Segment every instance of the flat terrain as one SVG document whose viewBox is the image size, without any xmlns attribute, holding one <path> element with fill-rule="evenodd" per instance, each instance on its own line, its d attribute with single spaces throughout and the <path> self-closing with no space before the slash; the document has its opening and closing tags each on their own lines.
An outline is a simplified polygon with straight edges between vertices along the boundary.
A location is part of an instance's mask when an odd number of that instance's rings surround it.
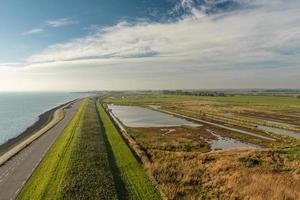
<svg viewBox="0 0 300 200">
<path fill-rule="evenodd" d="M 251 116 L 256 118 L 277 120 L 295 125 L 300 125 L 300 100 L 294 97 L 268 96 L 253 96 L 239 95 L 220 97 L 191 96 L 177 95 L 164 95 L 148 96 L 129 96 L 125 98 L 121 98 L 117 97 L 113 98 L 106 98 L 105 103 L 113 102 L 117 104 L 135 105 L 156 104 L 171 108 L 183 108 L 191 111 L 198 112 L 198 114 L 208 113 L 232 115 Z"/>
<path fill-rule="evenodd" d="M 13 184 L 18 183 L 16 187 L 9 185 L 3 187 L 14 197 L 19 193 L 18 199 L 139 199 L 144 200 L 171 199 L 256 199 L 297 199 L 300 195 L 300 139 L 286 135 L 259 129 L 261 125 L 286 131 L 292 131 L 298 135 L 298 120 L 299 100 L 292 97 L 234 96 L 224 97 L 203 97 L 163 95 L 155 96 L 138 96 L 106 98 L 101 102 L 95 99 L 85 99 L 81 105 L 77 103 L 69 110 L 63 124 L 57 124 L 63 127 L 55 132 L 56 136 L 52 136 L 47 148 L 41 143 L 34 149 L 29 148 L 50 134 L 46 134 L 15 157 L 21 156 L 19 161 L 0 167 L 11 166 L 1 174 L 5 181 L 7 176 L 15 177 L 8 183 Z M 200 126 L 193 126 L 183 125 L 163 127 L 125 127 L 121 120 L 114 124 L 110 111 L 102 102 L 127 105 L 136 105 L 163 112 L 201 124 Z M 246 148 L 214 148 L 213 141 L 223 141 L 231 145 L 230 141 L 237 143 L 252 144 Z M 120 132 L 116 124 L 123 126 Z M 18 168 L 17 173 L 12 174 L 14 168 Z M 136 120 L 146 120 L 147 118 L 140 117 Z M 39 154 L 31 160 L 35 153 Z M 13 157 L 7 164 L 14 161 Z M 22 161 L 22 155 L 27 157 Z M 10 188 L 16 188 L 10 192 Z M 20 190 L 25 183 L 25 187 Z"/>
<path fill-rule="evenodd" d="M 296 138 L 286 135 L 284 131 L 290 131 L 299 138 L 300 136 L 300 100 L 294 97 L 268 96 L 250 96 L 240 95 L 220 97 L 189 96 L 171 95 L 145 95 L 143 96 L 129 96 L 106 98 L 104 102 L 125 105 L 138 105 L 148 107 L 154 105 L 156 106 L 158 110 L 171 112 L 217 124 L 231 128 L 242 130 L 264 136 L 274 137 L 284 146 L 285 141 L 289 146 L 293 143 L 297 144 Z M 244 135 L 246 134 L 235 134 L 234 137 L 238 137 L 242 140 L 248 141 L 252 139 Z M 274 132 L 272 128 L 276 128 L 280 132 Z M 251 142 L 257 142 L 252 140 Z"/>
<path fill-rule="evenodd" d="M 18 196 L 18 199 L 110 199 L 150 199 L 156 200 L 161 198 L 159 193 L 153 184 L 140 163 L 136 158 L 100 104 L 95 102 L 95 99 L 85 99 L 68 125 L 52 146 Z"/>
<path fill-rule="evenodd" d="M 102 131 L 100 134 L 100 126 L 95 104 L 92 100 L 86 99 L 81 105 L 79 109 L 67 127 L 51 148 L 21 192 L 17 199 L 117 199 L 117 196 L 111 171 L 109 166 L 108 157 Z"/>
<path fill-rule="evenodd" d="M 249 96 L 205 97 L 166 95 L 132 95 L 130 96 L 114 96 L 104 99 L 104 102 L 122 105 L 136 105 L 158 110 L 164 112 L 174 113 L 178 116 L 195 121 L 204 121 L 210 123 L 202 123 L 202 127 L 188 127 L 184 126 L 174 127 L 125 127 L 127 133 L 134 141 L 130 144 L 142 161 L 147 159 L 144 166 L 158 184 L 161 192 L 169 199 L 283 199 L 297 199 L 300 195 L 299 187 L 300 181 L 300 140 L 294 137 L 270 131 L 259 129 L 260 125 L 291 131 L 300 135 L 299 124 L 300 100 L 293 97 L 263 96 Z M 223 150 L 212 151 L 210 141 L 215 139 L 216 135 L 226 138 L 259 145 L 260 149 L 235 148 Z M 245 131 L 260 136 L 271 138 L 274 140 L 267 140 L 263 138 L 244 134 Z"/>
<path fill-rule="evenodd" d="M 66 111 L 65 118 L 61 121 L 54 127 L 46 133 L 40 137 L 0 167 L 0 194 L 1 200 L 14 199 L 25 183 L 31 175 L 33 171 L 40 162 L 43 157 L 55 140 L 67 125 L 70 121 L 73 115 L 79 106 L 79 102 L 77 102 L 68 109 L 64 110 Z"/>
<path fill-rule="evenodd" d="M 210 153 L 190 152 L 152 151 L 149 155 L 152 161 L 150 169 L 164 194 L 170 199 L 251 199 L 255 200 L 274 199 L 292 199 L 297 200 L 300 194 L 299 190 L 300 184 L 300 176 L 299 171 L 300 161 L 293 159 L 282 152 L 269 150 L 263 151 L 240 149 L 236 149 L 228 151 L 215 151 Z"/>
<path fill-rule="evenodd" d="M 36 133 L 36 132 L 40 130 L 48 124 L 52 119 L 55 112 L 58 108 L 64 106 L 62 105 L 59 106 L 48 111 L 40 115 L 38 121 L 36 121 L 33 125 L 29 127 L 19 135 L 16 137 L 9 140 L 5 143 L 1 145 L 0 146 L 0 156 L 7 152 L 7 150 L 12 148 L 18 144 L 25 139 Z"/>
<path fill-rule="evenodd" d="M 99 111 L 100 117 L 103 124 L 108 142 L 108 146 L 110 146 L 110 157 L 112 165 L 112 169 L 115 176 L 116 184 L 120 199 L 130 199 L 153 200 L 157 200 L 161 199 L 160 195 L 158 191 L 150 180 L 148 176 L 144 170 L 140 162 L 136 158 L 120 134 L 107 114 L 101 104 L 97 101 L 97 106 Z"/>
</svg>

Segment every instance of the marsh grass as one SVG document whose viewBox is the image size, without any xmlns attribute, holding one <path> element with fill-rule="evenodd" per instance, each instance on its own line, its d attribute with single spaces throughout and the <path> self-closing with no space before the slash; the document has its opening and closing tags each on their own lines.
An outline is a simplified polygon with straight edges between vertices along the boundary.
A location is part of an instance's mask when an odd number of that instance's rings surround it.
<svg viewBox="0 0 300 200">
<path fill-rule="evenodd" d="M 147 152 L 150 150 L 158 150 L 179 152 L 182 151 L 188 152 L 195 151 L 207 152 L 211 150 L 207 141 L 207 140 L 216 138 L 206 130 L 207 126 L 199 127 L 177 126 L 179 127 L 168 127 L 150 128 L 152 127 L 146 128 L 127 128 L 127 131 L 134 140 L 140 145 L 143 150 Z"/>
<path fill-rule="evenodd" d="M 159 185 L 161 191 L 169 199 L 253 199 L 257 200 L 272 199 L 297 199 L 300 195 L 300 175 L 299 162 L 300 156 L 299 141 L 293 139 L 278 136 L 251 128 L 256 126 L 251 120 L 246 120 L 244 116 L 256 117 L 258 118 L 271 117 L 277 120 L 293 124 L 300 124 L 299 119 L 290 115 L 300 108 L 300 101 L 291 97 L 242 96 L 222 97 L 200 97 L 167 95 L 146 96 L 105 99 L 106 103 L 146 106 L 150 104 L 160 104 L 161 110 L 169 110 L 195 117 L 207 119 L 211 114 L 215 113 L 224 120 L 224 124 L 229 125 L 234 122 L 238 125 L 245 125 L 241 130 L 247 130 L 261 135 L 275 137 L 277 141 L 271 142 L 237 133 L 220 131 L 221 135 L 261 145 L 274 149 L 254 150 L 237 149 L 205 153 L 184 148 L 176 139 L 172 138 L 171 134 L 167 137 L 162 137 L 161 130 L 139 129 L 128 129 L 131 135 L 146 153 L 152 162 L 148 169 Z M 188 139 L 186 135 L 181 136 Z"/>
<path fill-rule="evenodd" d="M 300 163 L 290 159 L 286 156 L 274 151 L 234 150 L 229 151 L 224 151 L 209 153 L 185 152 L 176 152 L 152 151 L 153 164 L 151 169 L 154 176 L 168 199 L 262 199 L 285 199 L 288 197 L 295 199 L 300 195 L 300 191 L 296 188 L 300 187 L 299 175 L 295 173 Z"/>
</svg>

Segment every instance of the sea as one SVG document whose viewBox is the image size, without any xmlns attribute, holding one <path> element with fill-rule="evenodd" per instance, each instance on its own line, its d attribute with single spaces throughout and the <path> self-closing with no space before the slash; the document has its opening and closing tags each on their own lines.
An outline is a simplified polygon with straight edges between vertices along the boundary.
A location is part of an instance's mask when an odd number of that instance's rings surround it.
<svg viewBox="0 0 300 200">
<path fill-rule="evenodd" d="M 0 93 L 0 145 L 6 142 L 10 139 L 15 138 L 38 120 L 40 115 L 47 111 L 60 105 L 76 99 L 90 95 L 85 93 L 53 92 L 47 92 L 39 93 L 35 92 L 17 93 L 10 93 Z"/>
</svg>

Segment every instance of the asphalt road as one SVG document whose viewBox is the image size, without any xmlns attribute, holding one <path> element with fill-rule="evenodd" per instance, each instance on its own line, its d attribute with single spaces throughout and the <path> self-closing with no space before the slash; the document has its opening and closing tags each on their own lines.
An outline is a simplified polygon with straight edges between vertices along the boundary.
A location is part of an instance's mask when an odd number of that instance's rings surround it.
<svg viewBox="0 0 300 200">
<path fill-rule="evenodd" d="M 76 110 L 79 106 L 80 102 L 76 101 L 70 108 L 65 109 L 66 113 L 65 118 L 61 121 L 55 126 L 47 132 L 37 139 L 24 149 L 12 158 L 5 163 L 4 165 L 0 166 L 0 200 L 6 200 L 15 199 L 17 195 L 40 162 L 55 140 L 60 134 L 70 121 Z"/>
</svg>

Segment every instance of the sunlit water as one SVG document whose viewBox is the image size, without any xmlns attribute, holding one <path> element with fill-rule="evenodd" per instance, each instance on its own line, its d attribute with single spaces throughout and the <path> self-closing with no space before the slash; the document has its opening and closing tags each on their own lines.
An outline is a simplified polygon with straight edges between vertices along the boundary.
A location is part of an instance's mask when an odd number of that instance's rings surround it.
<svg viewBox="0 0 300 200">
<path fill-rule="evenodd" d="M 132 127 L 171 127 L 184 125 L 197 126 L 201 126 L 201 124 L 196 124 L 196 123 L 167 114 L 136 106 L 126 106 L 112 105 L 108 105 L 108 107 L 112 113 L 111 115 L 118 124 L 118 125 L 123 131 L 124 127 L 117 121 L 120 120 L 125 126 Z M 239 148 L 260 148 L 260 146 L 253 144 L 225 137 L 218 135 L 213 132 L 209 130 L 208 131 L 216 137 L 216 139 L 207 141 L 210 145 L 212 150 L 222 149 Z"/>
<path fill-rule="evenodd" d="M 262 120 L 268 123 L 275 124 L 283 126 L 287 126 L 291 127 L 298 128 L 300 127 L 299 125 L 290 124 L 288 123 L 280 122 L 272 120 Z"/>
<path fill-rule="evenodd" d="M 277 134 L 284 135 L 296 138 L 300 138 L 300 133 L 298 132 L 291 131 L 277 128 L 270 127 L 266 126 L 258 125 L 257 128 L 261 130 L 272 132 Z"/>
<path fill-rule="evenodd" d="M 37 121 L 39 115 L 53 108 L 62 104 L 80 97 L 86 96 L 88 94 L 78 93 L 0 93 L 0 144 L 4 143 L 8 140 L 17 136 L 24 131 L 28 127 Z"/>
<path fill-rule="evenodd" d="M 147 105 L 151 108 L 156 109 L 160 109 L 161 107 L 161 106 L 157 104 L 152 104 L 154 105 Z"/>
<path fill-rule="evenodd" d="M 108 105 L 108 108 L 113 111 L 112 112 L 125 126 L 132 127 L 168 127 L 185 125 L 190 126 L 201 126 L 201 124 L 199 124 L 167 114 L 161 112 L 155 111 L 141 107 L 135 106 L 126 106 L 112 105 Z"/>
<path fill-rule="evenodd" d="M 210 143 L 211 150 L 227 149 L 238 148 L 260 148 L 260 146 L 250 143 L 244 142 L 231 138 L 224 137 L 216 134 L 213 132 L 209 130 L 208 131 L 216 137 L 216 139 L 208 141 L 209 145 Z"/>
</svg>

